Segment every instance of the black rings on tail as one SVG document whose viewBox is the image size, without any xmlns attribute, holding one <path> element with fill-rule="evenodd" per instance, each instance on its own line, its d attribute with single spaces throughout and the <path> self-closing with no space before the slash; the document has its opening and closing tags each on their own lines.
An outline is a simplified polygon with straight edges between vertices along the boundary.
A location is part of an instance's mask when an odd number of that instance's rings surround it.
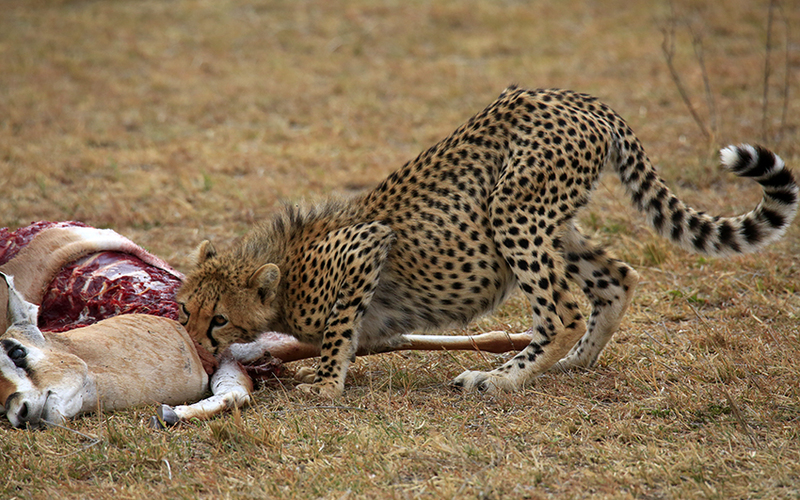
<svg viewBox="0 0 800 500">
<path fill-rule="evenodd" d="M 797 212 L 799 188 L 791 172 L 780 157 L 763 147 L 746 145 L 730 146 L 721 151 L 721 161 L 723 166 L 738 176 L 751 178 L 763 187 L 763 198 L 756 208 L 745 214 L 733 217 L 712 216 L 688 207 L 674 195 L 658 176 L 639 146 L 632 144 L 632 150 L 622 150 L 618 171 L 636 206 L 646 214 L 649 221 L 658 233 L 689 251 L 714 256 L 721 256 L 754 252 L 779 239 L 791 224 Z"/>
</svg>

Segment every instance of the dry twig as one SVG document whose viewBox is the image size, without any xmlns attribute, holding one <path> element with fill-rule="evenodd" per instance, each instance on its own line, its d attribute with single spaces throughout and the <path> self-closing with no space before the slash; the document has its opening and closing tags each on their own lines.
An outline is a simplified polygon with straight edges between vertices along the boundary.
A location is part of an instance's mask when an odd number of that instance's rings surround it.
<svg viewBox="0 0 800 500">
<path fill-rule="evenodd" d="M 788 106 L 790 75 L 790 41 L 789 24 L 782 6 L 777 0 L 771 0 L 768 8 L 767 31 L 765 50 L 765 58 L 763 80 L 762 113 L 762 140 L 766 143 L 768 132 L 769 88 L 769 81 L 772 71 L 770 64 L 773 45 L 772 35 L 774 22 L 774 11 L 777 9 L 783 22 L 785 35 L 784 56 L 784 80 L 782 90 L 782 108 L 780 126 L 777 135 L 776 140 L 779 144 L 782 139 L 785 128 L 788 115 Z"/>
<path fill-rule="evenodd" d="M 679 22 L 675 14 L 672 2 L 670 2 L 671 14 L 666 26 L 662 28 L 663 37 L 662 46 L 662 51 L 673 81 L 684 103 L 703 134 L 707 142 L 711 143 L 715 130 L 708 127 L 697 111 L 681 78 L 674 64 L 676 32 Z M 695 53 L 702 72 L 705 87 L 707 103 L 713 126 L 716 127 L 715 108 L 711 92 L 703 54 L 702 37 L 686 23 L 689 30 L 692 35 Z"/>
</svg>

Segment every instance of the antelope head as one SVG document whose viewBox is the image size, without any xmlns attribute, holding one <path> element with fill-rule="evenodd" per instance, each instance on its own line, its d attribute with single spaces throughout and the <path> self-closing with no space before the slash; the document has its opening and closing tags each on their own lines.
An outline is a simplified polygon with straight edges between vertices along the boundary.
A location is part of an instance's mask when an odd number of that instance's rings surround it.
<svg viewBox="0 0 800 500">
<path fill-rule="evenodd" d="M 85 362 L 76 356 L 67 352 L 59 345 L 58 336 L 46 340 L 37 325 L 38 306 L 26 301 L 14 287 L 13 278 L 0 273 L 0 297 L 7 291 L 7 329 L 0 337 L 0 409 L 15 427 L 41 427 L 47 422 L 60 422 L 81 412 L 84 406 L 84 400 L 92 394 L 94 385 Z"/>
</svg>

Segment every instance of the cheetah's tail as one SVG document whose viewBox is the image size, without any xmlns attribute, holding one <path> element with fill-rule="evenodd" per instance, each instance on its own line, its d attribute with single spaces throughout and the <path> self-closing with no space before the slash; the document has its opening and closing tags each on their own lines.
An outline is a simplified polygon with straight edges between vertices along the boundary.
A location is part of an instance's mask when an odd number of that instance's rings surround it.
<svg viewBox="0 0 800 500">
<path fill-rule="evenodd" d="M 763 187 L 763 199 L 752 211 L 733 217 L 711 216 L 687 206 L 674 195 L 659 177 L 641 150 L 632 153 L 619 163 L 618 172 L 636 206 L 646 214 L 649 221 L 659 234 L 689 251 L 714 256 L 721 256 L 753 252 L 779 239 L 791 224 L 797 212 L 799 188 L 791 172 L 780 157 L 767 149 L 759 146 L 741 145 L 727 147 L 721 151 L 721 161 L 723 166 L 738 176 L 752 178 Z"/>
</svg>

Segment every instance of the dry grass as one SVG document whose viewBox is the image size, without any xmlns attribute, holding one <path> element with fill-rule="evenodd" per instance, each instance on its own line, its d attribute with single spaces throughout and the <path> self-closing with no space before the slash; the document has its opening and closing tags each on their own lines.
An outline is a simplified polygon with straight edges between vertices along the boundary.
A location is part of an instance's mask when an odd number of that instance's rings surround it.
<svg viewBox="0 0 800 500">
<path fill-rule="evenodd" d="M 15 227 L 39 219 L 76 219 L 122 232 L 185 270 L 187 252 L 206 236 L 225 243 L 271 212 L 281 200 L 350 192 L 373 184 L 487 104 L 509 83 L 573 88 L 599 95 L 630 121 L 664 176 L 688 202 L 711 212 L 730 214 L 748 209 L 759 199 L 757 189 L 718 172 L 714 150 L 730 142 L 767 138 L 790 165 L 800 165 L 797 82 L 790 87 L 789 124 L 780 130 L 783 24 L 775 24 L 768 131 L 762 130 L 761 104 L 767 4 L 742 0 L 674 1 L 676 11 L 704 35 L 706 63 L 721 123 L 712 144 L 707 144 L 678 96 L 661 54 L 661 30 L 670 12 L 669 4 L 646 1 L 434 2 L 180 0 L 176 1 L 4 1 L 0 20 L 0 226 Z M 387 355 L 358 360 L 337 408 L 317 408 L 293 392 L 289 381 L 257 391 L 255 406 L 235 415 L 159 433 L 144 427 L 153 408 L 83 417 L 69 425 L 96 440 L 65 431 L 25 432 L 0 425 L 0 498 L 585 498 L 797 498 L 800 494 L 800 232 L 796 223 L 784 240 L 760 255 L 712 261 L 688 255 L 651 236 L 613 179 L 607 178 L 583 218 L 584 225 L 643 274 L 638 295 L 618 335 L 591 372 L 544 377 L 524 392 L 496 397 L 455 394 L 445 384 L 465 367 L 494 367 L 495 356 L 417 353 Z M 687 34 L 679 32 L 675 62 L 703 117 L 702 82 Z M 527 304 L 518 295 L 499 311 L 471 329 L 525 329 Z M 796 37 L 800 12 L 785 1 L 785 12 Z M 788 59 L 796 77 L 800 59 L 795 41 Z"/>
</svg>

